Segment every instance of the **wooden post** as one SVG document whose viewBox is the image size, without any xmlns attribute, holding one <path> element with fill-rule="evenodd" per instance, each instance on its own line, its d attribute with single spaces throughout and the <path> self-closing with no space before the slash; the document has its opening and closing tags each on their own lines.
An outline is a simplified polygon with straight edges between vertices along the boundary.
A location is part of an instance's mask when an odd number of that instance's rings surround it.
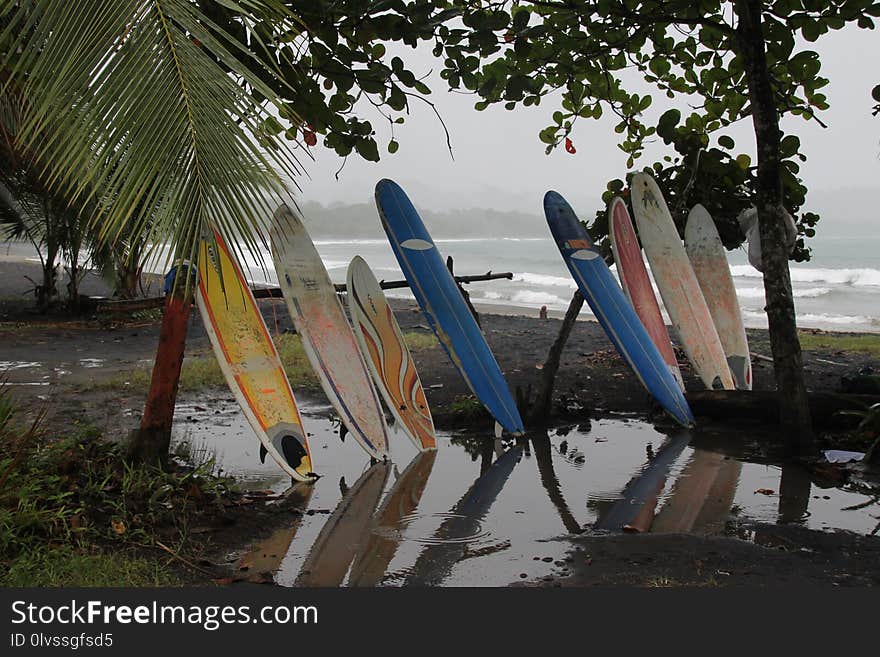
<svg viewBox="0 0 880 657">
<path fill-rule="evenodd" d="M 469 293 L 464 288 L 461 282 L 454 276 L 453 265 L 453 260 L 452 256 L 448 256 L 445 262 L 450 273 L 453 277 L 460 292 L 465 302 L 473 316 L 479 328 L 481 328 L 479 315 L 470 300 Z"/>
<path fill-rule="evenodd" d="M 541 381 L 537 396 L 529 418 L 529 424 L 536 426 L 544 426 L 549 419 L 552 408 L 552 397 L 555 385 L 556 376 L 560 364 L 561 354 L 585 300 L 578 289 L 573 294 L 558 335 L 549 352 L 541 373 Z"/>
<path fill-rule="evenodd" d="M 128 459 L 133 462 L 156 464 L 162 467 L 167 467 L 172 424 L 187 334 L 188 322 L 191 309 L 191 293 L 182 282 L 166 297 L 158 347 L 153 368 L 150 387 L 141 423 L 140 429 L 133 432 L 128 450 Z"/>
</svg>

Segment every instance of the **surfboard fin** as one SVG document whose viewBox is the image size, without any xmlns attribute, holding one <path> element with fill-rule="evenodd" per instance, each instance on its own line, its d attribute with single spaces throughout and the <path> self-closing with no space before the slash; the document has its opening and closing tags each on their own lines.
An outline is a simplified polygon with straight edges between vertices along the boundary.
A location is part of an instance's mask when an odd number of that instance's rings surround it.
<svg viewBox="0 0 880 657">
<path fill-rule="evenodd" d="M 502 435 L 503 431 L 503 427 L 500 423 L 496 421 L 494 427 L 494 434 L 496 439 L 500 439 Z"/>
<path fill-rule="evenodd" d="M 268 452 L 265 446 L 261 443 L 260 446 L 260 450 L 259 454 L 260 462 L 264 464 Z"/>
</svg>

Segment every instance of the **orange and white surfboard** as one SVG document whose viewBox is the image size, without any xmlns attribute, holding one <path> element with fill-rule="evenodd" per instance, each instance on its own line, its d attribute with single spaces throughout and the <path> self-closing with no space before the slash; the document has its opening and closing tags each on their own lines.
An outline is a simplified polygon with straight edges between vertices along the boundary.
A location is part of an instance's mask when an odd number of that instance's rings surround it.
<svg viewBox="0 0 880 657">
<path fill-rule="evenodd" d="M 711 216 L 702 205 L 698 204 L 690 210 L 685 230 L 685 244 L 688 255 L 712 317 L 737 389 L 752 390 L 752 371 L 748 344 L 738 299 L 723 245 Z"/>
<path fill-rule="evenodd" d="M 431 413 L 411 354 L 404 340 L 403 335 L 378 281 L 363 258 L 355 256 L 347 269 L 347 299 L 355 335 L 377 387 L 396 421 L 395 426 L 400 427 L 420 450 L 436 449 L 436 439 Z"/>
<path fill-rule="evenodd" d="M 198 286 L 195 299 L 219 365 L 230 388 L 267 453 L 293 478 L 300 481 L 314 480 L 311 457 L 301 417 L 278 353 L 251 291 L 238 265 L 219 234 L 213 231 L 202 239 L 199 247 Z"/>
</svg>

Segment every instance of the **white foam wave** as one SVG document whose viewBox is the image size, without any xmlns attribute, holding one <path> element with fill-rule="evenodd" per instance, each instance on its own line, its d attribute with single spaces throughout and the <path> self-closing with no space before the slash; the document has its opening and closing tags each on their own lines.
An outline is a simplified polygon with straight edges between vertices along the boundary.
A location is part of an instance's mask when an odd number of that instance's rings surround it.
<svg viewBox="0 0 880 657">
<path fill-rule="evenodd" d="M 541 305 L 552 305 L 565 306 L 568 302 L 556 295 L 542 292 L 528 291 L 523 290 L 513 294 L 511 301 L 515 303 L 519 303 Z"/>
<path fill-rule="evenodd" d="M 570 289 L 576 289 L 577 285 L 571 277 L 563 277 L 526 272 L 514 274 L 513 281 L 537 286 L 554 287 L 560 287 Z"/>
<path fill-rule="evenodd" d="M 815 288 L 793 289 L 793 296 L 796 298 L 816 298 L 832 292 L 832 289 L 828 287 L 815 287 Z M 736 288 L 737 296 L 741 298 L 751 298 L 762 299 L 766 296 L 763 287 L 746 287 L 744 288 Z"/>
<path fill-rule="evenodd" d="M 313 240 L 313 242 L 316 246 L 328 245 L 326 246 L 337 245 L 375 245 L 386 244 L 388 240 L 380 239 L 328 239 L 320 240 Z"/>
<path fill-rule="evenodd" d="M 866 286 L 875 286 L 880 287 L 880 270 L 869 268 L 844 268 L 840 269 L 791 267 L 791 281 L 798 283 L 823 283 L 855 286 L 859 287 Z M 749 278 L 761 278 L 762 274 L 749 265 L 736 265 L 731 268 L 731 273 L 734 277 Z"/>
<path fill-rule="evenodd" d="M 880 327 L 880 320 L 869 316 L 859 315 L 840 315 L 825 313 L 805 313 L 796 315 L 796 320 L 799 326 L 807 327 L 812 326 L 849 326 Z M 745 323 L 757 322 L 765 327 L 767 323 L 767 315 L 763 312 L 743 309 L 742 314 Z"/>
</svg>

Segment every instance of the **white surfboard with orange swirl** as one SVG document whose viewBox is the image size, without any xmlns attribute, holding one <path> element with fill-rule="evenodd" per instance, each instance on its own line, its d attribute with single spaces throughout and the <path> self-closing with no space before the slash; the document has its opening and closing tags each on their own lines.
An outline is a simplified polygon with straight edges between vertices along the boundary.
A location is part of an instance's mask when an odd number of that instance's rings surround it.
<svg viewBox="0 0 880 657">
<path fill-rule="evenodd" d="M 359 256 L 355 256 L 348 267 L 347 276 L 347 299 L 355 335 L 377 387 L 396 421 L 396 426 L 400 427 L 420 450 L 436 449 L 436 440 L 432 418 L 416 368 L 399 326 L 379 284 L 366 262 Z"/>
</svg>

